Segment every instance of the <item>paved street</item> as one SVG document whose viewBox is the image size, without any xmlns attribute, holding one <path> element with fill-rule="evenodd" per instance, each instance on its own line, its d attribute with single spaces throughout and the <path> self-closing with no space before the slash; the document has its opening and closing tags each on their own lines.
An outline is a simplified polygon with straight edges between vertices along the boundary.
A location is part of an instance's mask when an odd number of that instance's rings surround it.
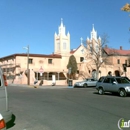
<svg viewBox="0 0 130 130">
<path fill-rule="evenodd" d="M 115 95 L 107 94 L 102 96 L 97 94 L 97 90 L 94 89 L 96 88 L 62 88 L 60 87 L 56 89 L 57 88 L 50 88 L 52 89 L 46 88 L 47 89 L 38 88 L 14 86 L 8 86 L 9 96 L 10 101 L 9 105 L 15 116 L 16 117 L 15 124 L 12 128 L 9 128 L 9 130 L 119 130 L 117 124 L 119 119 L 122 118 L 126 119 L 127 121 L 130 120 L 130 96 L 125 98 L 122 98 L 117 95 Z"/>
</svg>

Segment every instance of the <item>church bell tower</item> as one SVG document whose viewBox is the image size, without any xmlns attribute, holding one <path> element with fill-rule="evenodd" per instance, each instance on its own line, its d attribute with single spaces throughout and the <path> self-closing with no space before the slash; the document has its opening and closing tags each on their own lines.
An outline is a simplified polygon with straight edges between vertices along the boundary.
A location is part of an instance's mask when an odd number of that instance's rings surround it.
<svg viewBox="0 0 130 130">
<path fill-rule="evenodd" d="M 66 32 L 65 27 L 63 24 L 63 19 L 61 19 L 61 23 L 59 27 L 59 28 L 58 32 L 59 30 L 58 35 L 55 31 L 54 38 L 54 53 L 57 54 L 61 54 L 70 53 L 70 36 L 69 31 L 66 36 Z"/>
<path fill-rule="evenodd" d="M 96 32 L 94 28 L 94 23 L 92 29 L 92 30 L 90 34 L 91 35 L 90 40 L 88 37 L 87 40 L 87 47 L 91 50 L 92 47 L 94 51 L 95 49 L 96 52 L 100 50 L 99 49 L 101 45 L 99 44 L 101 44 L 101 40 L 100 35 L 98 38 L 97 34 L 97 30 Z"/>
</svg>

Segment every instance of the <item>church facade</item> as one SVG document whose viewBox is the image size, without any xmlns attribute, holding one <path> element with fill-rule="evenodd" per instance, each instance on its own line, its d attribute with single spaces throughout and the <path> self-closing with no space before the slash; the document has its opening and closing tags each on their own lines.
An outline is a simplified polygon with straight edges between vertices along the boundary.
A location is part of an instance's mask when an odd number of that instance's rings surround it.
<svg viewBox="0 0 130 130">
<path fill-rule="evenodd" d="M 107 75 L 108 71 L 112 71 L 112 74 L 115 75 L 119 74 L 128 76 L 130 71 L 129 72 L 129 67 L 127 67 L 127 72 L 124 72 L 122 65 L 124 64 L 124 63 L 128 65 L 129 63 L 130 50 L 124 50 L 121 46 L 119 50 L 113 49 L 111 49 L 107 47 L 102 48 L 103 50 L 103 55 L 101 49 L 99 49 L 101 45 L 101 38 L 97 36 L 97 31 L 95 31 L 94 26 L 93 24 L 92 30 L 90 34 L 90 38 L 86 38 L 86 45 L 83 44 L 81 38 L 81 42 L 78 48 L 76 49 L 71 50 L 70 47 L 71 42 L 70 41 L 70 35 L 69 31 L 66 35 L 66 29 L 63 23 L 63 21 L 61 18 L 61 23 L 58 29 L 58 33 L 55 32 L 54 37 L 54 53 L 49 55 L 41 54 L 29 54 L 29 61 L 27 61 L 27 54 L 14 54 L 0 58 L 0 65 L 3 69 L 3 70 L 7 77 L 9 83 L 20 84 L 27 84 L 27 81 L 29 81 L 29 84 L 33 84 L 36 80 L 38 81 L 37 85 L 42 79 L 44 85 L 51 85 L 54 79 L 57 85 L 67 85 L 68 73 L 67 65 L 69 60 L 70 55 L 74 55 L 76 59 L 78 68 L 77 70 L 76 79 L 73 83 L 77 81 L 78 80 L 82 80 L 89 77 L 94 77 L 95 75 L 95 71 L 97 71 L 96 65 L 94 61 L 94 55 L 93 51 L 94 51 L 99 54 L 97 58 L 99 62 L 102 62 L 104 58 L 105 57 L 109 63 L 102 63 L 99 68 L 99 77 Z M 29 76 L 27 76 L 27 66 L 29 62 Z"/>
</svg>

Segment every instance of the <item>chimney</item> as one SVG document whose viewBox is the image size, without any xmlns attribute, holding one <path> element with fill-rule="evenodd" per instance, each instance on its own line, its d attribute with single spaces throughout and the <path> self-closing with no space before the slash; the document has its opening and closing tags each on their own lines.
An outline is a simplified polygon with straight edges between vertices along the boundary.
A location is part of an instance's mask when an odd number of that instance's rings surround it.
<svg viewBox="0 0 130 130">
<path fill-rule="evenodd" d="M 121 45 L 120 48 L 121 51 L 123 49 Z"/>
</svg>

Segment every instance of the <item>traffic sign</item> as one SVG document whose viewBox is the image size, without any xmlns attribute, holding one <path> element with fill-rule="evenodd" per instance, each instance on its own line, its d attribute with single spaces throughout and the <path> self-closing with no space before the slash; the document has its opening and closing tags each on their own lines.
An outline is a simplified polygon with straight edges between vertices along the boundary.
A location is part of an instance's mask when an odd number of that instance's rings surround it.
<svg viewBox="0 0 130 130">
<path fill-rule="evenodd" d="M 43 73 L 44 71 L 42 67 L 42 65 L 40 69 L 39 68 L 39 73 Z"/>
</svg>

